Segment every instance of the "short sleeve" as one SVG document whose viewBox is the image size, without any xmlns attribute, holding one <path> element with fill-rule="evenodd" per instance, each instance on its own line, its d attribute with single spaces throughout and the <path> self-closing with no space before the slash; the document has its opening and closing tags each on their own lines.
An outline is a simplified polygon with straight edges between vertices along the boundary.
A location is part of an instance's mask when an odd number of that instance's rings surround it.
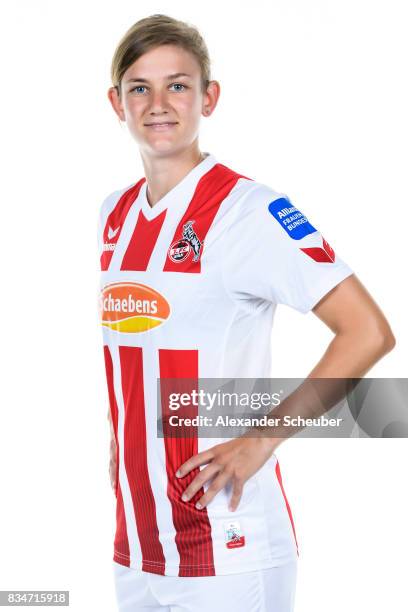
<svg viewBox="0 0 408 612">
<path fill-rule="evenodd" d="M 112 204 L 116 202 L 116 192 L 111 192 L 108 196 L 104 198 L 99 207 L 97 218 L 97 240 L 98 252 L 101 256 L 103 249 L 103 234 L 107 218 L 110 211 L 112 207 Z"/>
<path fill-rule="evenodd" d="M 325 239 L 322 234 L 292 202 L 286 194 L 276 192 L 266 186 L 258 184 L 236 204 L 234 214 L 226 232 L 223 248 L 222 264 L 224 284 L 228 292 L 236 299 L 243 300 L 255 297 L 279 304 L 285 304 L 302 313 L 307 313 L 333 288 L 353 273 L 352 269 L 343 261 Z"/>
<path fill-rule="evenodd" d="M 101 255 L 103 247 L 103 237 L 102 239 L 104 226 L 103 224 L 104 216 L 104 205 L 106 200 L 104 200 L 100 206 L 97 215 L 97 236 L 96 236 L 98 252 L 99 256 Z"/>
<path fill-rule="evenodd" d="M 111 192 L 108 196 L 104 198 L 99 207 L 97 214 L 97 229 L 96 227 L 97 234 L 96 238 L 99 255 L 101 255 L 103 251 L 104 244 L 103 237 L 105 226 L 109 215 L 117 204 L 120 198 L 128 189 L 134 185 L 134 182 L 132 184 L 120 189 Z"/>
</svg>

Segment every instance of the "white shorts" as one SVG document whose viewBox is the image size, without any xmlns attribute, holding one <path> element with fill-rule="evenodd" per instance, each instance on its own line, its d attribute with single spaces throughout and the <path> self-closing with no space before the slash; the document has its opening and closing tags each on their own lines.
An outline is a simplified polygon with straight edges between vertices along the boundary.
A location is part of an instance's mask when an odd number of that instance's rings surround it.
<svg viewBox="0 0 408 612">
<path fill-rule="evenodd" d="M 130 568 L 114 562 L 114 579 L 119 612 L 225 612 L 233 607 L 234 612 L 293 612 L 297 572 L 297 559 L 282 566 L 242 573 L 225 575 L 193 577 L 165 576 Z"/>
</svg>

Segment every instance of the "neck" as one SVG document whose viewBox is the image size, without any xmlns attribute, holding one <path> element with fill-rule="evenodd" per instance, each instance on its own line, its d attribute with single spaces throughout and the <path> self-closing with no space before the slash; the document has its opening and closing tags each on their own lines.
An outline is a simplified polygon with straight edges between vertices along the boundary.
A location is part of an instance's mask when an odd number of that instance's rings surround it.
<svg viewBox="0 0 408 612">
<path fill-rule="evenodd" d="M 147 185 L 146 197 L 151 208 L 170 191 L 176 185 L 197 165 L 203 160 L 204 156 L 200 151 L 196 142 L 194 146 L 188 149 L 170 156 L 162 157 L 152 157 L 142 152 L 141 155 L 145 173 Z"/>
</svg>

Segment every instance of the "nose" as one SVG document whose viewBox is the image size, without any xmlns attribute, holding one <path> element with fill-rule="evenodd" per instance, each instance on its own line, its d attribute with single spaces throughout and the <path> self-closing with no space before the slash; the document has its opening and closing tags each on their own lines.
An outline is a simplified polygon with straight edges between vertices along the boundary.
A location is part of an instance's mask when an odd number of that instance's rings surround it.
<svg viewBox="0 0 408 612">
<path fill-rule="evenodd" d="M 150 110 L 149 108 L 151 114 L 156 114 L 167 113 L 167 105 L 166 92 L 160 89 L 152 91 L 150 102 Z"/>
</svg>

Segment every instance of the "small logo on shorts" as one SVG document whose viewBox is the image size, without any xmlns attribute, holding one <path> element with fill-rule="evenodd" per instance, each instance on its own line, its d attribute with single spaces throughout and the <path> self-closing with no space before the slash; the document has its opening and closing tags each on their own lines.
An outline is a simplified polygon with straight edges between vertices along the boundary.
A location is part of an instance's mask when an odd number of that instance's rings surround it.
<svg viewBox="0 0 408 612">
<path fill-rule="evenodd" d="M 227 548 L 236 548 L 241 547 L 245 545 L 245 537 L 242 533 L 239 521 L 232 521 L 224 524 L 224 528 L 226 543 Z"/>
</svg>

